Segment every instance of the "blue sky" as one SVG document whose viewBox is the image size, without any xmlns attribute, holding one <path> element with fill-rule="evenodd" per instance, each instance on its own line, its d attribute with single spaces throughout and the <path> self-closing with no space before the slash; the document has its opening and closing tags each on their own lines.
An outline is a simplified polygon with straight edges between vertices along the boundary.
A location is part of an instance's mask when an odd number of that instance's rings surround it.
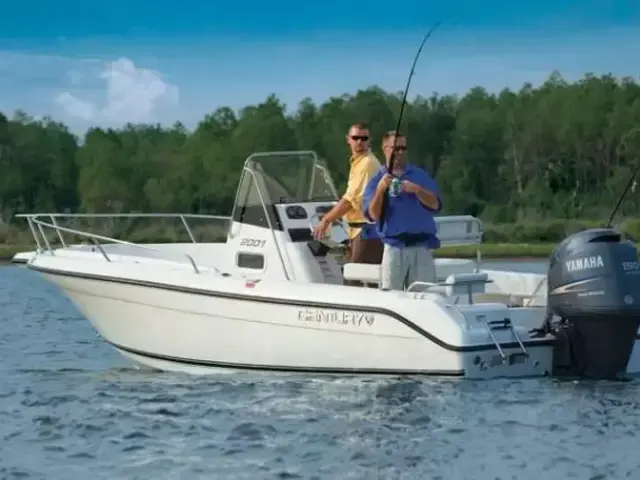
<svg viewBox="0 0 640 480">
<path fill-rule="evenodd" d="M 356 2 L 227 2 L 184 0 L 121 0 L 92 4 L 75 0 L 60 2 L 33 0 L 29 2 L 7 2 L 0 17 L 0 111 L 10 113 L 19 107 L 34 115 L 51 115 L 80 132 L 90 125 L 118 125 L 128 121 L 172 122 L 179 119 L 192 128 L 205 114 L 224 104 L 236 108 L 263 100 L 270 93 L 276 93 L 292 110 L 305 95 L 318 101 L 376 83 L 387 90 L 402 91 L 412 58 L 424 32 L 437 20 L 445 21 L 426 46 L 414 76 L 410 94 L 463 93 L 476 84 L 494 90 L 519 87 L 526 81 L 541 83 L 555 68 L 570 80 L 589 72 L 640 77 L 640 3 L 636 0 L 540 0 L 534 2 L 450 0 L 445 2 L 407 0 Z"/>
</svg>

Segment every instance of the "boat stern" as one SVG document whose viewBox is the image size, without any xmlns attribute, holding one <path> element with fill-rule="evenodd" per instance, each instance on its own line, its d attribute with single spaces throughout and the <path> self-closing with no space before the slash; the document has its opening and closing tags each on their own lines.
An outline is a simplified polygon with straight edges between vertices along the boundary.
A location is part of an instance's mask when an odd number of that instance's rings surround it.
<svg viewBox="0 0 640 480">
<path fill-rule="evenodd" d="M 464 369 L 467 377 L 476 378 L 499 377 L 535 377 L 552 375 L 554 341 L 551 336 L 539 338 L 532 337 L 529 329 L 518 321 L 519 314 L 533 313 L 518 310 L 500 303 L 479 304 L 460 306 L 458 310 L 464 318 L 464 325 L 462 329 L 461 346 L 464 350 Z"/>
</svg>

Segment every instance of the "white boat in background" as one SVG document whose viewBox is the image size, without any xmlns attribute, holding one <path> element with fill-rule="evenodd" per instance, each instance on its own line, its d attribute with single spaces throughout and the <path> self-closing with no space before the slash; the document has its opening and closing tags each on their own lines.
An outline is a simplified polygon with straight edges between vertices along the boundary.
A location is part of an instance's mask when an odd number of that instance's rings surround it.
<svg viewBox="0 0 640 480">
<path fill-rule="evenodd" d="M 606 358 L 583 358 L 576 354 L 576 344 L 591 352 L 592 337 L 581 340 L 571 332 L 577 322 L 549 323 L 546 275 L 481 269 L 480 249 L 483 228 L 479 219 L 469 216 L 441 216 L 436 219 L 442 245 L 477 245 L 477 260 L 436 259 L 437 284 L 416 282 L 405 291 L 384 291 L 378 288 L 379 265 L 342 264 L 339 255 L 331 252 L 345 237 L 344 223 L 334 224 L 329 240 L 314 241 L 310 229 L 338 199 L 330 174 L 312 151 L 255 153 L 245 161 L 231 217 L 176 215 L 187 229 L 191 243 L 136 244 L 58 225 L 58 220 L 68 214 L 24 214 L 36 241 L 38 251 L 24 254 L 28 268 L 38 272 L 60 287 L 108 343 L 133 361 L 161 370 L 200 373 L 211 373 L 221 368 L 357 374 L 423 374 L 479 378 L 540 376 L 565 374 L 607 377 L 640 371 L 640 350 L 636 347 L 637 322 L 631 338 L 627 330 L 605 327 L 598 335 L 612 338 L 618 353 L 607 352 Z M 190 230 L 189 220 L 196 217 L 226 224 L 226 242 L 198 243 Z M 66 236 L 79 236 L 94 244 L 68 246 Z M 366 287 L 343 286 L 343 278 L 365 281 Z M 48 230 L 55 232 L 56 246 L 43 234 Z"/>
</svg>

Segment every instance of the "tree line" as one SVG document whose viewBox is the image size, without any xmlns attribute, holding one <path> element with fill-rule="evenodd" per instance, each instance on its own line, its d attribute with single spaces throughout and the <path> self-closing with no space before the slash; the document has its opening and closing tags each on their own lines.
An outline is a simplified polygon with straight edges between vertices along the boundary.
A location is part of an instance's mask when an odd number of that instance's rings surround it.
<svg viewBox="0 0 640 480">
<path fill-rule="evenodd" d="M 526 84 L 516 91 L 507 89 L 492 94 L 479 85 L 462 96 L 444 95 L 418 96 L 405 107 L 403 130 L 408 136 L 410 160 L 425 167 L 437 180 L 443 193 L 445 214 L 474 214 L 493 226 L 491 240 L 555 240 L 573 226 L 604 221 L 640 158 L 640 84 L 633 78 L 587 75 L 572 83 L 554 71 L 540 87 Z M 79 139 L 62 123 L 50 118 L 35 119 L 20 111 L 9 118 L 0 112 L 0 218 L 8 224 L 15 213 L 41 211 L 230 213 L 244 158 L 256 151 L 312 149 L 327 162 L 340 192 L 344 189 L 348 168 L 345 133 L 352 122 L 367 122 L 373 137 L 372 147 L 379 156 L 381 133 L 395 127 L 402 96 L 374 86 L 316 104 L 307 97 L 291 114 L 275 95 L 237 112 L 224 106 L 205 116 L 191 132 L 178 122 L 169 127 L 149 124 L 130 124 L 118 129 L 93 127 Z M 631 193 L 620 209 L 621 218 L 634 218 L 639 207 L 638 192 Z"/>
</svg>

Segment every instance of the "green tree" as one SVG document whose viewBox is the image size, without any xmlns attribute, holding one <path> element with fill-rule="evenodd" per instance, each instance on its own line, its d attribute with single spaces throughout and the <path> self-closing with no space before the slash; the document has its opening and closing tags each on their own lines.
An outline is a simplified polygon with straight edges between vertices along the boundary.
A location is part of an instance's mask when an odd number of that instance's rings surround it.
<svg viewBox="0 0 640 480">
<path fill-rule="evenodd" d="M 254 151 L 312 149 L 327 162 L 339 190 L 344 189 L 348 168 L 345 135 L 350 123 L 368 122 L 373 137 L 371 146 L 380 157 L 380 138 L 383 132 L 395 128 L 402 95 L 370 86 L 349 94 L 333 97 L 318 105 L 306 97 L 291 113 L 274 94 L 237 112 L 225 106 L 205 116 L 192 132 L 179 123 L 166 128 L 158 125 L 126 125 L 119 129 L 91 127 L 80 141 L 62 124 L 51 119 L 35 119 L 20 111 L 10 118 L 0 113 L 0 216 L 7 222 L 15 213 L 49 210 L 103 212 L 132 211 L 230 213 L 244 159 Z M 411 160 L 423 166 L 437 178 L 444 195 L 445 214 L 476 214 L 489 224 L 528 225 L 562 219 L 598 221 L 605 218 L 640 157 L 640 84 L 631 78 L 617 79 L 610 75 L 587 75 L 575 82 L 568 82 L 557 72 L 552 72 L 546 81 L 537 87 L 527 83 L 519 89 L 490 93 L 478 85 L 462 96 L 432 94 L 428 97 L 418 96 L 407 104 L 402 128 L 408 133 Z M 635 193 L 621 206 L 621 217 L 634 218 L 640 206 Z"/>
</svg>

